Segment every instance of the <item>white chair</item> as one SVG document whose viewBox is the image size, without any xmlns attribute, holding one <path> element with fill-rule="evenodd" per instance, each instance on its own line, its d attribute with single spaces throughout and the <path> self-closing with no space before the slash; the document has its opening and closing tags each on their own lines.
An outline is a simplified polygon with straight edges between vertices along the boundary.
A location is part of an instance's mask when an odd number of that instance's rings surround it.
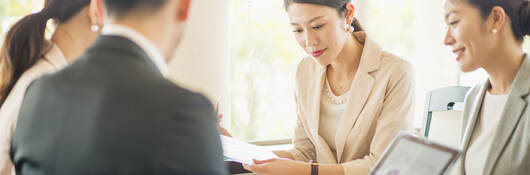
<svg viewBox="0 0 530 175">
<path fill-rule="evenodd" d="M 455 86 L 453 87 L 448 87 L 431 91 L 427 96 L 427 99 L 425 109 L 425 114 L 423 119 L 422 134 L 430 140 L 456 148 L 458 148 L 460 143 L 461 125 L 462 114 L 464 98 L 467 92 L 470 88 L 461 86 Z"/>
</svg>

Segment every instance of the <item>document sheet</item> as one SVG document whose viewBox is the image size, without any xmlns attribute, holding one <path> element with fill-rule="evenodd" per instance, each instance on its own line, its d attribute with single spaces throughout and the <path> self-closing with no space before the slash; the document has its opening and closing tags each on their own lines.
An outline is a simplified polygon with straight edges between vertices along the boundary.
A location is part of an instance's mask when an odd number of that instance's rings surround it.
<svg viewBox="0 0 530 175">
<path fill-rule="evenodd" d="M 250 165 L 254 164 L 252 160 L 254 159 L 259 160 L 264 160 L 274 158 L 278 158 L 273 152 L 262 147 L 251 144 L 221 135 L 221 139 L 223 150 L 224 156 L 234 161 Z"/>
</svg>

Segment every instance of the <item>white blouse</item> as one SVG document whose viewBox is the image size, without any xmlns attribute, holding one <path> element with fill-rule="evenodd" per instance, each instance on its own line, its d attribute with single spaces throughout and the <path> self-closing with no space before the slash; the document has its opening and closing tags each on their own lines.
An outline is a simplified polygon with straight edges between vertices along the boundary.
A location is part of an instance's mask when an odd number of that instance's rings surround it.
<svg viewBox="0 0 530 175">
<path fill-rule="evenodd" d="M 325 78 L 325 82 L 321 97 L 320 106 L 320 111 L 319 134 L 328 144 L 332 152 L 336 157 L 336 147 L 335 138 L 338 126 L 345 109 L 346 109 L 346 103 L 349 97 L 350 91 L 344 94 L 337 96 L 333 93 L 330 87 L 329 82 L 327 78 Z"/>
<path fill-rule="evenodd" d="M 494 136 L 496 132 L 498 124 L 501 119 L 502 113 L 504 109 L 506 101 L 507 101 L 509 95 L 491 95 L 488 91 L 484 98 L 479 116 L 472 137 L 465 159 L 465 174 L 471 175 L 478 174 L 482 174 L 484 170 L 487 156 L 494 141 Z"/>
</svg>

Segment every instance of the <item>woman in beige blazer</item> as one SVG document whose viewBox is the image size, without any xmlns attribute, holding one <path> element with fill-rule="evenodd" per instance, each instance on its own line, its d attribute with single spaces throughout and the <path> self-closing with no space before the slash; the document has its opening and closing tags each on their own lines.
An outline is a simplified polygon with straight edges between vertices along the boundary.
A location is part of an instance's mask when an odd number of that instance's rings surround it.
<svg viewBox="0 0 530 175">
<path fill-rule="evenodd" d="M 352 175 L 367 174 L 392 140 L 400 130 L 408 130 L 412 128 L 414 97 L 414 77 L 411 65 L 398 57 L 382 50 L 380 46 L 370 39 L 354 17 L 354 5 L 348 0 L 285 0 L 285 6 L 289 15 L 295 37 L 302 48 L 313 57 L 304 58 L 299 64 L 296 76 L 296 91 L 295 95 L 297 108 L 298 122 L 295 130 L 294 149 L 287 151 L 275 151 L 277 155 L 286 159 L 256 160 L 254 165 L 245 165 L 245 168 L 259 174 L 275 174 L 304 175 L 315 174 Z M 318 161 L 318 164 L 308 162 Z"/>
<path fill-rule="evenodd" d="M 26 89 L 32 81 L 45 74 L 54 72 L 64 67 L 83 53 L 99 34 L 99 30 L 103 21 L 102 4 L 97 1 L 83 0 L 45 0 L 45 6 L 40 12 L 29 15 L 18 21 L 8 32 L 0 54 L 0 170 L 0 175 L 6 175 L 15 174 L 12 162 L 9 155 L 11 138 L 14 131 L 20 107 L 22 103 Z M 44 36 L 46 24 L 49 19 L 53 19 L 57 26 L 52 36 L 51 41 L 47 41 Z"/>
<path fill-rule="evenodd" d="M 480 175 L 500 174 L 521 175 L 530 173 L 530 110 L 528 106 L 530 91 L 530 57 L 523 52 L 522 43 L 525 36 L 530 35 L 530 4 L 528 0 L 447 0 L 445 4 L 446 20 L 448 28 L 445 40 L 446 45 L 451 46 L 462 71 L 467 72 L 482 68 L 488 73 L 489 78 L 471 89 L 466 98 L 463 120 L 462 148 L 463 153 L 453 172 L 457 174 Z"/>
</svg>

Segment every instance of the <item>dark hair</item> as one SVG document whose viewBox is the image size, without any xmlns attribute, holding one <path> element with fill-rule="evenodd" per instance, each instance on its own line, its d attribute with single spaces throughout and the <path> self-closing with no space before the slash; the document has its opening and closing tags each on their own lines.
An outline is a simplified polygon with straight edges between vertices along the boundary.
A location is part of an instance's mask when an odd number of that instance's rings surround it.
<svg viewBox="0 0 530 175">
<path fill-rule="evenodd" d="M 104 0 L 104 3 L 108 13 L 112 15 L 114 15 L 118 17 L 122 17 L 124 15 L 136 10 L 147 10 L 147 12 L 150 12 L 158 10 L 162 7 L 167 3 L 167 0 Z"/>
<path fill-rule="evenodd" d="M 16 82 L 26 70 L 33 66 L 50 48 L 49 45 L 45 39 L 45 33 L 47 21 L 50 19 L 54 19 L 57 24 L 60 24 L 66 22 L 90 3 L 90 0 L 46 0 L 44 7 L 41 11 L 24 17 L 12 26 L 9 30 L 5 38 L 4 43 L 0 51 L 0 105 L 4 103 L 5 100 Z"/>
<path fill-rule="evenodd" d="M 346 9 L 346 5 L 352 1 L 350 0 L 284 0 L 284 6 L 287 11 L 289 5 L 293 3 L 302 3 L 320 5 L 327 6 L 336 9 L 340 16 L 344 16 L 345 14 Z M 364 31 L 364 29 L 360 23 L 357 18 L 354 18 L 352 24 L 355 30 L 355 32 L 360 31 Z"/>
<path fill-rule="evenodd" d="M 517 41 L 523 41 L 525 35 L 530 35 L 530 5 L 528 0 L 467 0 L 468 3 L 476 7 L 481 11 L 481 15 L 484 19 L 489 16 L 493 7 L 498 6 L 502 7 L 510 19 L 511 21 L 511 27 Z"/>
</svg>

